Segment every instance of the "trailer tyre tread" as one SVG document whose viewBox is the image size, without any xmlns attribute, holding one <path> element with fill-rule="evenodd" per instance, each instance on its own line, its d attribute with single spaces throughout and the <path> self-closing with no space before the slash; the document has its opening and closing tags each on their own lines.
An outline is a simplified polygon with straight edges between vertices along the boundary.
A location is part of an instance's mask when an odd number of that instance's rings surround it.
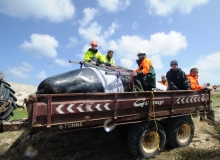
<svg viewBox="0 0 220 160">
<path fill-rule="evenodd" d="M 165 123 L 165 127 L 167 139 L 167 145 L 174 148 L 187 146 L 188 145 L 190 144 L 194 136 L 194 130 L 195 132 L 194 124 L 190 116 L 180 116 L 182 117 L 177 117 L 168 119 Z M 186 136 L 186 140 L 185 140 L 181 142 L 178 137 L 178 135 L 180 131 L 180 128 L 184 125 L 188 128 L 188 136 Z M 186 134 L 184 135 L 187 135 L 187 132 Z"/>
<path fill-rule="evenodd" d="M 156 131 L 155 121 L 151 121 L 149 122 L 142 122 L 134 125 L 130 130 L 128 136 L 128 145 L 131 152 L 136 158 L 149 158 L 153 157 L 157 154 L 162 151 L 165 145 L 166 139 L 165 131 L 163 127 L 160 123 L 157 122 L 158 130 L 157 134 L 158 132 L 160 139 L 160 141 L 159 148 L 155 150 L 155 151 L 151 153 L 147 153 L 143 150 L 142 145 L 142 139 L 145 134 L 150 132 L 152 131 Z"/>
</svg>

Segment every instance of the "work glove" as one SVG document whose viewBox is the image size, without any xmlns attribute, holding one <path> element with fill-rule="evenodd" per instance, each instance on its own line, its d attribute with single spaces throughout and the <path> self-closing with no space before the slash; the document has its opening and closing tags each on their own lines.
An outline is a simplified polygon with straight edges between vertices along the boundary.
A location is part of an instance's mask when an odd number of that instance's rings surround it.
<svg viewBox="0 0 220 160">
<path fill-rule="evenodd" d="M 111 64 L 110 63 L 106 63 L 105 65 L 111 67 Z"/>
</svg>

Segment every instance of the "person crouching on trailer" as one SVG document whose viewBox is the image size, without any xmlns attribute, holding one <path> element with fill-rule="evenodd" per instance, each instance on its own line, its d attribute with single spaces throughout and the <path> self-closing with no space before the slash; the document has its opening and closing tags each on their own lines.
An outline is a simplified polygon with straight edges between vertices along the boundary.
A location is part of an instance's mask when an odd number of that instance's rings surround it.
<svg viewBox="0 0 220 160">
<path fill-rule="evenodd" d="M 106 66 L 113 66 L 111 67 L 115 66 L 115 61 L 113 57 L 114 51 L 112 50 L 108 50 L 107 55 L 104 55 L 103 58 L 104 62 Z"/>
<path fill-rule="evenodd" d="M 87 52 L 84 54 L 84 61 L 87 62 L 91 62 L 95 65 L 103 64 L 104 62 L 102 54 L 99 52 L 97 48 L 98 44 L 96 41 L 93 41 L 89 44 L 91 44 L 91 48 L 89 48 Z"/>
<path fill-rule="evenodd" d="M 136 60 L 137 63 L 139 67 L 133 72 L 133 76 L 138 79 L 141 83 L 143 87 L 144 91 L 152 91 L 153 88 L 156 88 L 156 75 L 153 67 L 152 64 L 151 60 L 147 58 L 145 53 L 143 52 L 138 52 L 137 57 L 138 55 L 138 60 Z"/>
</svg>

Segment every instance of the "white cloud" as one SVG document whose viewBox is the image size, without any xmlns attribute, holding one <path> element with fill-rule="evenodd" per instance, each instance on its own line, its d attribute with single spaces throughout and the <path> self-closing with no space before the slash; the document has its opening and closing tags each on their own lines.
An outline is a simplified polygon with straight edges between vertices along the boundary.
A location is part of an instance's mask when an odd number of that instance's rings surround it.
<svg viewBox="0 0 220 160">
<path fill-rule="evenodd" d="M 55 63 L 59 65 L 59 66 L 70 67 L 71 65 L 69 62 L 69 61 L 62 59 L 55 59 Z"/>
<path fill-rule="evenodd" d="M 98 1 L 98 5 L 103 8 L 107 11 L 112 12 L 116 12 L 121 10 L 125 10 L 130 4 L 130 0 L 96 0 Z"/>
<path fill-rule="evenodd" d="M 111 36 L 115 33 L 115 29 L 116 29 L 120 26 L 116 23 L 114 22 L 113 21 L 111 25 L 103 34 L 103 35 L 105 39 L 110 37 Z"/>
<path fill-rule="evenodd" d="M 125 35 L 127 36 L 123 36 L 119 39 L 118 39 L 116 44 L 118 44 L 118 51 L 119 49 L 121 55 L 125 54 L 125 52 L 128 57 L 132 58 L 136 57 L 137 52 L 141 50 L 141 51 L 145 51 L 148 56 L 155 55 L 167 56 L 171 56 L 176 55 L 179 50 L 182 49 L 186 48 L 187 44 L 185 36 L 184 36 L 180 33 L 173 31 L 169 32 L 171 33 L 165 34 L 164 32 L 156 33 L 150 36 L 150 39 L 148 40 L 136 35 L 131 36 Z"/>
<path fill-rule="evenodd" d="M 80 21 L 78 22 L 82 25 L 80 26 L 86 26 L 92 19 L 93 21 L 94 16 L 98 13 L 98 10 L 94 8 L 86 8 L 83 10 L 84 16 L 84 18 Z"/>
<path fill-rule="evenodd" d="M 27 62 L 23 62 L 21 63 L 23 64 L 18 67 L 10 68 L 8 71 L 8 73 L 14 77 L 21 79 L 27 79 L 29 78 L 29 74 L 28 76 L 27 72 L 31 72 L 33 67 L 28 63 Z"/>
<path fill-rule="evenodd" d="M 78 45 L 78 41 L 76 37 L 70 37 L 72 38 L 68 38 L 69 43 L 65 46 L 68 48 L 69 50 L 69 48 L 73 48 L 77 46 Z"/>
<path fill-rule="evenodd" d="M 102 27 L 95 21 L 96 22 L 92 22 L 88 27 L 84 27 L 80 26 L 78 30 L 80 36 L 85 39 L 89 41 L 94 40 L 98 41 L 99 43 L 99 38 L 100 40 L 99 36 L 101 32 Z"/>
<path fill-rule="evenodd" d="M 163 65 L 161 59 L 162 58 L 158 55 L 154 55 L 148 58 L 152 61 L 152 64 L 155 70 L 156 69 L 163 69 Z"/>
<path fill-rule="evenodd" d="M 63 1 L 57 0 L 40 0 L 34 1 L 20 0 L 16 0 L 16 2 L 13 0 L 3 0 L 5 1 L 0 1 L 0 12 L 6 15 L 13 17 L 23 18 L 24 19 L 28 18 L 45 19 L 49 21 L 58 23 L 63 21 L 67 19 L 71 19 L 74 15 L 75 11 L 75 8 L 71 0 L 61 0 Z"/>
<path fill-rule="evenodd" d="M 208 2 L 209 0 L 175 0 L 146 0 L 147 4 L 149 8 L 149 14 L 156 13 L 157 15 L 164 16 L 171 14 L 174 10 L 176 10 L 182 13 L 187 14 L 191 12 L 193 8 L 197 6 L 202 5 Z"/>
<path fill-rule="evenodd" d="M 23 72 L 31 72 L 33 68 L 30 64 L 26 62 L 22 62 L 22 64 L 23 65 L 19 66 L 19 70 L 21 70 Z"/>
<path fill-rule="evenodd" d="M 161 56 L 173 56 L 177 54 L 180 50 L 186 48 L 187 44 L 186 38 L 180 33 L 173 31 L 172 31 L 167 34 L 163 33 L 165 32 L 156 33 L 150 36 L 150 39 L 147 40 L 142 37 L 136 35 L 130 36 L 126 35 L 117 40 L 116 41 L 112 40 L 108 42 L 108 46 L 114 46 L 114 48 L 117 53 L 116 55 L 115 53 L 115 57 L 120 58 L 124 58 L 126 54 L 126 59 L 131 59 L 132 61 L 136 59 L 137 59 L 137 52 L 140 51 L 144 51 L 147 55 L 148 57 L 152 57 L 154 60 L 155 68 L 160 69 L 164 68 L 163 67 L 163 66 L 160 59 Z"/>
<path fill-rule="evenodd" d="M 56 48 L 58 47 L 58 43 L 55 38 L 48 35 L 34 34 L 33 34 L 30 36 L 31 40 L 30 42 L 24 41 L 22 45 L 20 45 L 20 48 L 25 52 L 30 53 L 28 54 L 32 54 L 36 57 L 39 57 L 44 56 L 42 57 L 56 58 L 57 54 Z"/>
<path fill-rule="evenodd" d="M 188 74 L 189 74 L 191 68 L 194 67 L 198 68 L 199 70 L 199 79 L 200 85 L 207 83 L 211 83 L 211 85 L 220 84 L 220 80 L 219 82 L 220 76 L 219 72 L 220 68 L 219 58 L 220 56 L 220 52 L 216 52 L 218 53 L 212 53 L 205 56 L 201 56 L 191 67 L 183 68 L 184 71 Z"/>
<path fill-rule="evenodd" d="M 135 30 L 139 29 L 138 28 L 138 24 L 139 23 L 135 22 L 132 24 L 132 28 Z"/>
<path fill-rule="evenodd" d="M 105 31 L 104 31 L 102 27 L 99 23 L 95 21 L 96 22 L 91 22 L 91 24 L 87 27 L 80 26 L 78 30 L 80 36 L 84 39 L 89 42 L 93 40 L 97 41 L 98 43 L 98 48 L 99 46 L 102 50 L 106 50 L 110 48 L 108 48 L 107 39 L 109 38 L 115 33 L 115 29 L 116 29 L 120 26 L 117 23 L 113 22 L 112 23 L 110 27 Z M 85 45 L 84 48 L 85 50 Z M 87 44 L 86 46 L 88 46 Z"/>
<path fill-rule="evenodd" d="M 45 80 L 43 79 L 47 78 L 47 76 L 45 72 L 43 71 L 40 72 L 35 75 L 35 76 L 36 79 L 41 80 Z"/>
<path fill-rule="evenodd" d="M 219 70 L 220 68 L 219 57 L 220 59 L 220 52 L 216 53 L 213 53 L 206 56 L 202 56 L 196 63 L 194 66 L 200 68 L 198 69 L 208 71 L 213 70 Z"/>
<path fill-rule="evenodd" d="M 120 61 L 120 63 L 124 66 L 122 67 L 128 68 L 132 68 L 133 64 L 133 60 L 125 58 L 122 58 Z"/>
</svg>

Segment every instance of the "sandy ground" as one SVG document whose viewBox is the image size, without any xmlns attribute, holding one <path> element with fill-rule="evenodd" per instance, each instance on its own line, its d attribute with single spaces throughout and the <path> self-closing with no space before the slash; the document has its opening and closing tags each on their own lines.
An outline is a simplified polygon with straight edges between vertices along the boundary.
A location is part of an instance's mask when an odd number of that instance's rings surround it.
<svg viewBox="0 0 220 160">
<path fill-rule="evenodd" d="M 16 103 L 20 106 L 24 105 L 23 104 L 24 98 L 27 98 L 29 94 L 35 93 L 37 90 L 37 86 L 25 84 L 16 83 L 7 81 L 7 83 L 9 83 L 10 84 L 12 89 L 15 91 L 15 95 L 17 99 L 17 102 Z"/>
<path fill-rule="evenodd" d="M 26 156 L 32 155 L 36 157 L 33 159 L 38 159 L 42 160 L 53 159 L 90 160 L 112 160 L 110 159 L 119 160 L 130 160 L 134 159 L 127 145 L 127 136 L 131 125 L 125 125 L 123 126 L 117 126 L 116 129 L 109 133 L 106 133 L 103 128 L 79 131 L 64 133 L 59 133 L 41 132 L 35 135 L 31 139 L 29 136 L 29 131 L 16 131 L 10 132 L 0 133 L 0 159 L 8 160 L 17 159 L 27 159 Z M 204 121 L 200 121 L 200 117 L 193 118 L 195 126 L 195 135 L 193 140 L 191 144 L 184 148 L 206 148 L 219 146 L 219 142 L 208 134 L 203 131 L 206 130 L 211 130 L 213 129 L 211 125 Z M 24 84 L 20 84 L 9 82 L 14 90 L 15 90 L 18 101 L 17 103 L 22 106 L 23 102 L 23 99 L 30 94 L 36 92 L 37 86 L 28 85 Z M 152 160 L 162 160 L 167 159 L 172 160 L 176 159 L 178 149 L 171 149 L 165 146 L 165 150 L 158 155 Z M 216 108 L 216 113 L 218 120 L 220 113 L 220 108 Z"/>
</svg>

